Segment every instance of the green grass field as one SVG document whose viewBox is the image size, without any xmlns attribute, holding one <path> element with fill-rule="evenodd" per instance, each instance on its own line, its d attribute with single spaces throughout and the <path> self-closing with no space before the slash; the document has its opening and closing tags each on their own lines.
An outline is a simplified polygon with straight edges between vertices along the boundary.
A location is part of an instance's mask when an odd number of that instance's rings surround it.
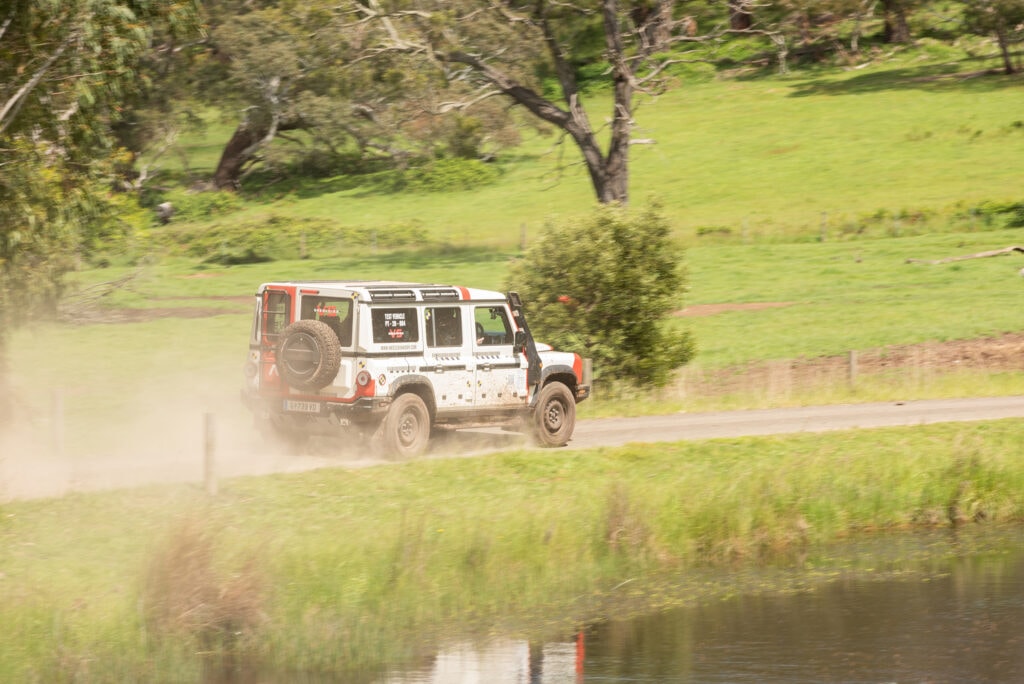
<svg viewBox="0 0 1024 684">
<path fill-rule="evenodd" d="M 844 559 L 832 558 L 834 542 L 868 531 L 949 526 L 951 515 L 979 529 L 1024 519 L 1021 420 L 551 453 L 513 452 L 472 459 L 444 459 L 352 471 L 340 469 L 228 481 L 214 500 L 194 486 L 156 486 L 105 494 L 79 494 L 57 500 L 4 504 L 0 518 L 0 566 L 5 597 L 0 607 L 0 679 L 7 681 L 195 680 L 204 661 L 226 648 L 273 671 L 341 672 L 407 660 L 439 639 L 502 631 L 520 633 L 570 628 L 628 604 L 634 610 L 737 590 L 701 570 L 754 561 L 790 563 L 799 555 L 805 583 L 834 579 Z"/>
</svg>

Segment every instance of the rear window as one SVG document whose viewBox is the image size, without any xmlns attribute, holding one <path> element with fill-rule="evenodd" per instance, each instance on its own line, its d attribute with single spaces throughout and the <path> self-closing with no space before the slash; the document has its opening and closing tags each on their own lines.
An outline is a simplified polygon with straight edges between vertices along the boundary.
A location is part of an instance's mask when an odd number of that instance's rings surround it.
<svg viewBox="0 0 1024 684">
<path fill-rule="evenodd" d="M 383 309 L 375 309 L 371 312 L 373 339 L 375 343 L 417 342 L 419 338 L 417 321 L 415 308 L 407 308 Z"/>
<path fill-rule="evenodd" d="M 290 321 L 290 298 L 287 292 L 270 290 L 265 293 L 265 302 L 263 308 L 263 333 L 268 337 L 273 339 L 283 331 Z"/>
<path fill-rule="evenodd" d="M 462 345 L 463 336 L 462 331 L 461 309 L 457 307 L 435 307 L 426 309 L 424 313 L 424 322 L 426 342 L 429 347 L 458 347 Z"/>
<path fill-rule="evenodd" d="M 303 295 L 299 318 L 307 320 L 317 320 L 325 323 L 334 331 L 342 347 L 351 347 L 353 340 L 353 333 L 352 300 L 347 298 Z"/>
</svg>

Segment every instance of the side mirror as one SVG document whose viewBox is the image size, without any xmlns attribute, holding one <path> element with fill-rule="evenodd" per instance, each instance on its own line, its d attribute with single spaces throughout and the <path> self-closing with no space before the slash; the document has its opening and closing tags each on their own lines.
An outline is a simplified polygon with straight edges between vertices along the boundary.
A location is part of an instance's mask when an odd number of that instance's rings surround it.
<svg viewBox="0 0 1024 684">
<path fill-rule="evenodd" d="M 514 334 L 514 347 L 517 349 L 521 349 L 525 348 L 526 344 L 526 335 L 525 331 L 521 330 L 516 330 Z"/>
</svg>

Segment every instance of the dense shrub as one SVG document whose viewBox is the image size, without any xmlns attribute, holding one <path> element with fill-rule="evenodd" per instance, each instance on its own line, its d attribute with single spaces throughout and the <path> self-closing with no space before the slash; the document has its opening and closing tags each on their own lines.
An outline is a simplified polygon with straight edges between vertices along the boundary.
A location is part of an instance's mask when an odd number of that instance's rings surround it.
<svg viewBox="0 0 1024 684">
<path fill-rule="evenodd" d="M 200 221 L 235 211 L 242 207 L 242 201 L 236 194 L 227 192 L 198 192 L 176 191 L 167 194 L 160 200 L 170 202 L 174 208 L 174 218 L 178 221 Z"/>
<path fill-rule="evenodd" d="M 405 183 L 408 190 L 420 192 L 440 192 L 469 190 L 496 182 L 500 176 L 500 171 L 497 166 L 477 160 L 453 158 L 438 160 L 417 168 L 405 172 Z"/>
<path fill-rule="evenodd" d="M 671 239 L 668 223 L 655 207 L 638 214 L 619 207 L 601 207 L 588 217 L 577 222 L 551 227 L 511 270 L 509 289 L 520 291 L 526 304 L 528 320 L 538 338 L 559 348 L 575 351 L 594 360 L 595 377 L 639 383 L 666 384 L 673 370 L 685 364 L 696 353 L 692 336 L 669 325 L 669 318 L 681 307 L 686 281 L 683 266 L 683 250 Z"/>
</svg>

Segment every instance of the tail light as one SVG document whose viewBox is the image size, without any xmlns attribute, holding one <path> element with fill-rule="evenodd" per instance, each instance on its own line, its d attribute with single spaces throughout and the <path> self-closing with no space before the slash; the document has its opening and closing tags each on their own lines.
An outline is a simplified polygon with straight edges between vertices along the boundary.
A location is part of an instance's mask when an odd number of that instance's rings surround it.
<svg viewBox="0 0 1024 684">
<path fill-rule="evenodd" d="M 370 373 L 366 370 L 361 370 L 356 376 L 356 396 L 372 396 L 375 391 L 374 381 Z"/>
</svg>

